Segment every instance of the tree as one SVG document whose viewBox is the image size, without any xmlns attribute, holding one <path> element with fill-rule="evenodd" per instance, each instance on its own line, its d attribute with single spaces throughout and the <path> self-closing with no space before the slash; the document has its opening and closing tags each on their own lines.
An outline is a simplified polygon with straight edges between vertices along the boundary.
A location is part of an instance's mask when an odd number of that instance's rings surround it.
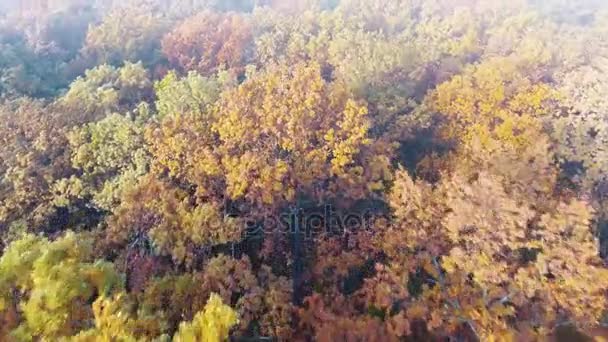
<svg viewBox="0 0 608 342">
<path fill-rule="evenodd" d="M 250 23 L 248 18 L 241 14 L 229 13 L 228 14 L 205 11 L 185 20 L 163 38 L 162 49 L 164 54 L 172 65 L 183 72 L 196 71 L 202 75 L 206 76 L 214 73 L 221 69 L 230 70 L 238 74 L 242 72 L 249 59 L 252 40 Z"/>
<path fill-rule="evenodd" d="M 108 64 L 117 66 L 127 61 L 136 62 L 141 61 L 147 66 L 156 65 L 161 60 L 160 51 L 160 41 L 167 29 L 168 24 L 164 19 L 142 10 L 132 7 L 118 8 L 107 14 L 99 25 L 89 28 L 83 50 L 84 55 L 93 60 L 97 64 Z"/>
<path fill-rule="evenodd" d="M 133 312 L 137 308 L 124 291 L 111 296 L 99 296 L 92 305 L 95 325 L 92 329 L 84 330 L 69 338 L 70 341 L 85 342 L 100 342 L 116 340 L 128 342 L 142 341 L 156 338 L 160 336 L 164 337 L 167 335 L 161 335 L 162 323 L 157 317 L 138 317 L 138 312 Z"/>
<path fill-rule="evenodd" d="M 179 78 L 175 72 L 169 72 L 162 80 L 155 82 L 156 104 L 157 114 L 160 119 L 172 115 L 181 115 L 186 116 L 190 115 L 201 116 L 210 111 L 215 103 L 218 99 L 223 89 L 236 84 L 236 80 L 225 72 L 220 72 L 217 76 L 205 77 L 195 72 L 189 72 L 187 76 L 183 78 Z"/>
<path fill-rule="evenodd" d="M 62 115 L 52 106 L 45 106 L 42 102 L 23 99 L 2 105 L 0 115 L 0 127 L 2 144 L 0 144 L 0 170 L 3 176 L 0 182 L 0 226 L 5 230 L 11 224 L 19 220 L 25 221 L 30 229 L 38 229 L 51 226 L 50 221 L 56 212 L 52 204 L 52 183 L 56 180 L 67 177 L 72 173 L 69 157 L 68 145 L 65 135 L 68 117 Z"/>
<path fill-rule="evenodd" d="M 608 151 L 605 147 L 608 140 L 608 102 L 604 99 L 605 84 L 604 80 L 608 74 L 608 65 L 605 60 L 598 59 L 593 61 L 589 65 L 585 65 L 560 75 L 560 90 L 565 95 L 563 99 L 565 108 L 563 112 L 556 112 L 556 116 L 551 118 L 552 129 L 551 133 L 555 140 L 559 142 L 558 153 L 564 162 L 581 162 L 583 169 L 582 185 L 587 189 L 591 189 L 608 181 Z"/>
<path fill-rule="evenodd" d="M 86 71 L 84 76 L 77 78 L 70 86 L 68 90 L 57 102 L 65 112 L 76 112 L 83 117 L 79 120 L 90 121 L 96 121 L 114 112 L 131 110 L 142 101 L 151 96 L 152 86 L 148 73 L 141 63 L 134 63 L 126 62 L 122 67 L 118 68 L 105 64 Z M 85 122 L 81 121 L 74 124 Z"/>
<path fill-rule="evenodd" d="M 91 255 L 92 242 L 68 231 L 64 237 L 52 242 L 44 238 L 27 235 L 11 244 L 0 259 L 0 279 L 1 299 L 0 312 L 4 313 L 12 305 L 18 305 L 22 316 L 19 325 L 10 333 L 19 340 L 54 339 L 74 334 L 84 327 L 87 321 L 92 315 L 88 302 L 99 294 L 109 294 L 122 287 L 121 277 L 114 271 L 112 264 L 101 261 L 94 262 Z M 21 293 L 18 297 L 13 296 L 14 293 Z"/>
<path fill-rule="evenodd" d="M 278 67 L 274 70 L 259 73 L 236 88 L 223 94 L 213 113 L 212 120 L 206 129 L 216 135 L 217 143 L 214 153 L 219 162 L 220 169 L 197 170 L 197 166 L 188 162 L 180 164 L 189 172 L 207 173 L 212 176 L 220 176 L 225 179 L 227 196 L 234 200 L 244 199 L 258 205 L 277 205 L 294 200 L 297 193 L 309 194 L 318 199 L 331 197 L 342 189 L 349 191 L 343 197 L 362 198 L 371 192 L 381 189 L 386 178 L 388 157 L 378 151 L 387 146 L 368 138 L 369 124 L 365 107 L 352 100 L 340 84 L 330 84 L 323 81 L 319 65 L 299 64 L 292 68 Z M 364 165 L 375 165 L 371 169 Z M 210 136 L 202 132 L 201 136 Z"/>
<path fill-rule="evenodd" d="M 242 333 L 247 332 L 251 333 L 250 329 L 255 325 L 259 329 L 258 333 L 285 338 L 290 338 L 291 332 L 293 307 L 289 301 L 291 297 L 291 288 L 287 278 L 274 275 L 268 266 L 263 266 L 255 272 L 249 259 L 245 257 L 238 259 L 224 255 L 208 259 L 203 266 L 200 272 L 180 275 L 168 275 L 162 278 L 151 281 L 140 296 L 141 312 L 156 315 L 168 323 L 168 333 L 179 330 L 180 322 L 194 319 L 197 313 L 204 309 L 205 304 L 214 293 L 220 296 L 223 302 L 234 308 L 239 318 L 239 324 L 233 328 Z"/>
<path fill-rule="evenodd" d="M 22 99 L 2 105 L 2 121 L 0 128 L 2 132 L 1 164 L 0 168 L 3 172 L 0 201 L 0 221 L 5 227 L 19 220 L 27 222 L 26 226 L 35 230 L 46 228 L 53 230 L 62 229 L 66 220 L 56 204 L 55 191 L 55 183 L 61 180 L 72 178 L 81 166 L 77 162 L 72 165 L 68 133 L 72 128 L 101 119 L 115 110 L 132 108 L 143 99 L 150 84 L 145 71 L 140 64 L 129 64 L 120 69 L 105 66 L 89 71 L 86 76 L 75 81 L 66 94 L 53 103 L 45 105 L 40 101 Z"/>
<path fill-rule="evenodd" d="M 599 263 L 591 227 L 592 210 L 588 204 L 574 199 L 557 199 L 551 208 L 534 208 L 535 202 L 526 200 L 527 195 L 516 190 L 506 191 L 495 176 L 481 172 L 473 182 L 456 175 L 447 178 L 435 189 L 422 182 L 413 182 L 405 172 L 399 172 L 391 198 L 396 217 L 391 224 L 378 226 L 379 248 L 387 253 L 388 259 L 373 280 L 365 285 L 375 285 L 368 290 L 375 306 L 388 310 L 397 302 L 409 320 L 424 319 L 430 329 L 454 334 L 462 322 L 469 323 L 481 339 L 506 333 L 514 328 L 505 323 L 505 316 L 517 319 L 520 332 L 526 331 L 523 327 L 527 325 L 541 335 L 567 320 L 583 325 L 591 324 L 601 317 L 603 308 L 602 285 L 584 280 L 587 276 L 603 278 L 608 274 Z M 422 279 L 422 293 L 417 295 L 410 288 L 393 282 L 406 277 L 410 282 L 421 276 L 428 280 Z M 391 291 L 381 291 L 387 286 L 393 286 Z M 417 296 L 423 301 L 418 305 Z"/>
<path fill-rule="evenodd" d="M 77 200 L 90 200 L 97 208 L 107 211 L 111 211 L 118 205 L 124 191 L 133 186 L 148 172 L 149 156 L 144 147 L 143 125 L 146 119 L 145 113 L 141 113 L 137 118 L 131 118 L 118 114 L 112 114 L 97 122 L 87 124 L 68 133 L 68 137 L 72 152 L 72 167 L 80 173 L 69 178 L 60 180 L 54 185 L 54 189 L 56 197 L 54 201 L 58 206 L 67 207 L 74 204 L 69 202 Z"/>
<path fill-rule="evenodd" d="M 599 0 L 517 0 L 497 2 L 482 0 L 141 0 L 80 2 L 68 10 L 74 0 L 25 1 L 36 9 L 0 19 L 0 340 L 139 341 L 258 339 L 334 341 L 543 340 L 559 335 L 566 324 L 584 332 L 606 319 L 608 271 L 605 264 L 608 203 L 607 105 L 608 7 Z"/>
<path fill-rule="evenodd" d="M 226 340 L 229 335 L 230 328 L 235 325 L 238 321 L 237 315 L 230 307 L 223 304 L 221 299 L 217 294 L 212 294 L 203 311 L 199 312 L 190 323 L 182 323 L 177 334 L 172 339 L 177 342 L 188 341 L 220 342 Z"/>
<path fill-rule="evenodd" d="M 511 146 L 524 148 L 532 144 L 542 130 L 542 118 L 549 113 L 551 104 L 557 99 L 555 92 L 546 84 L 535 82 L 522 74 L 514 60 L 503 58 L 496 58 L 479 65 L 469 67 L 465 72 L 438 86 L 430 97 L 432 108 L 447 117 L 445 134 L 447 138 L 456 138 L 464 144 L 476 140 L 483 145 L 494 139 Z"/>
<path fill-rule="evenodd" d="M 50 11 L 46 13 L 28 18 L 22 18 L 15 23 L 25 34 L 27 38 L 27 42 L 34 52 L 42 56 L 53 58 L 63 62 L 68 62 L 77 56 L 84 43 L 89 25 L 95 21 L 98 16 L 98 12 L 90 6 L 79 6 L 75 4 L 72 6 L 66 6 L 61 10 Z"/>
<path fill-rule="evenodd" d="M 120 247 L 132 243 L 136 244 L 147 240 L 151 241 L 159 254 L 172 256 L 174 261 L 179 264 L 185 263 L 192 265 L 197 250 L 203 246 L 213 246 L 239 240 L 241 235 L 242 225 L 238 218 L 230 217 L 224 214 L 220 205 L 213 202 L 198 202 L 190 196 L 188 192 L 173 185 L 169 182 L 157 179 L 152 176 L 147 176 L 135 186 L 124 192 L 121 201 L 121 205 L 114 210 L 114 215 L 109 218 L 108 236 L 110 243 L 118 243 Z"/>
<path fill-rule="evenodd" d="M 481 49 L 475 43 L 481 33 L 469 10 L 441 13 L 432 6 L 404 1 L 348 1 L 342 2 L 332 11 L 321 11 L 317 5 L 299 13 L 284 13 L 267 9 L 254 11 L 259 32 L 256 36 L 256 60 L 263 65 L 280 62 L 293 64 L 302 61 L 314 61 L 321 64 L 324 78 L 341 80 L 358 97 L 364 98 L 369 103 L 370 117 L 374 123 L 374 133 L 396 136 L 400 139 L 408 138 L 416 127 L 430 124 L 427 116 L 413 110 L 432 86 L 435 78 L 446 77 L 443 73 L 451 74 Z M 395 45 L 403 46 L 399 49 L 393 49 Z"/>
<path fill-rule="evenodd" d="M 15 23 L 3 22 L 0 25 L 0 45 L 2 49 L 0 56 L 0 78 L 3 82 L 0 86 L 0 99 L 9 99 L 21 96 L 44 97 L 54 96 L 67 82 L 64 75 L 64 61 L 59 57 L 55 55 L 35 52 L 28 43 L 25 34 L 9 26 Z"/>
</svg>

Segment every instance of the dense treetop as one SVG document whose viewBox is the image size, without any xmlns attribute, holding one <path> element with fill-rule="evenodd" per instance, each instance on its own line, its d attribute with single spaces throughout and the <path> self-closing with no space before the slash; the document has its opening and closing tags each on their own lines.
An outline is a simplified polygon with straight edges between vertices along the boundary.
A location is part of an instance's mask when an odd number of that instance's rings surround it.
<svg viewBox="0 0 608 342">
<path fill-rule="evenodd" d="M 127 0 L 27 0 L 0 3 L 0 341 L 266 341 L 385 341 L 430 340 L 501 341 L 544 340 L 564 327 L 587 334 L 608 320 L 608 8 L 604 1 L 468 0 Z"/>
</svg>

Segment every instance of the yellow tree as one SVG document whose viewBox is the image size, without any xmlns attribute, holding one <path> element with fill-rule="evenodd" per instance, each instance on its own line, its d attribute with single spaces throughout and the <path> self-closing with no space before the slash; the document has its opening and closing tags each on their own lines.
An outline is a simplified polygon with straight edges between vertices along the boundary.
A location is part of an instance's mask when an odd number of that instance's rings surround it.
<svg viewBox="0 0 608 342">
<path fill-rule="evenodd" d="M 11 244 L 0 259 L 0 316 L 12 307 L 18 306 L 21 319 L 18 326 L 10 334 L 18 340 L 57 339 L 74 334 L 86 326 L 88 320 L 94 316 L 88 303 L 100 295 L 109 295 L 122 288 L 122 280 L 110 263 L 102 261 L 94 261 L 92 254 L 92 239 L 69 232 L 55 241 L 50 241 L 45 238 L 27 235 Z"/>
<path fill-rule="evenodd" d="M 369 136 L 370 124 L 365 106 L 351 98 L 341 83 L 329 83 L 323 80 L 319 64 L 299 64 L 292 66 L 277 66 L 258 72 L 239 86 L 224 92 L 212 112 L 197 116 L 179 115 L 168 117 L 149 134 L 153 153 L 156 159 L 156 167 L 169 171 L 170 175 L 197 185 L 197 191 L 201 196 L 220 195 L 235 201 L 242 200 L 260 207 L 276 207 L 295 199 L 297 193 L 306 194 L 317 199 L 335 197 L 359 199 L 383 188 L 385 181 L 390 179 L 389 158 L 392 146 Z"/>
<path fill-rule="evenodd" d="M 451 80 L 439 85 L 429 98 L 431 108 L 445 117 L 445 136 L 462 142 L 465 146 L 473 141 L 484 145 L 491 144 L 491 140 L 497 140 L 504 144 L 518 148 L 524 148 L 534 143 L 536 138 L 542 130 L 542 117 L 548 115 L 551 103 L 558 98 L 554 91 L 547 85 L 528 78 L 514 60 L 508 58 L 496 57 L 479 64 L 467 67 L 462 74 L 454 76 Z"/>
<path fill-rule="evenodd" d="M 178 342 L 198 341 L 207 342 L 221 342 L 228 339 L 230 329 L 238 322 L 238 318 L 236 312 L 222 302 L 221 298 L 217 294 L 212 294 L 203 311 L 199 312 L 194 318 L 192 322 L 181 324 L 178 333 L 174 336 L 173 341 Z"/>
<path fill-rule="evenodd" d="M 110 296 L 100 296 L 92 303 L 92 310 L 94 314 L 94 328 L 84 330 L 73 336 L 65 339 L 66 341 L 81 342 L 102 342 L 118 340 L 127 342 L 144 341 L 159 337 L 162 330 L 163 321 L 157 317 L 153 316 L 143 317 L 138 317 L 139 312 L 135 312 L 137 308 L 134 301 L 131 300 L 125 292 L 120 292 Z"/>
</svg>

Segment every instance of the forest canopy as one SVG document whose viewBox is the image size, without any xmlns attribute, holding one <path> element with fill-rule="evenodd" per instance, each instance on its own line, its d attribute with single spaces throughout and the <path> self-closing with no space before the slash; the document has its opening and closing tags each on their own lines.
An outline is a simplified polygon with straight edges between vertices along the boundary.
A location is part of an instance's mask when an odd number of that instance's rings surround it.
<svg viewBox="0 0 608 342">
<path fill-rule="evenodd" d="M 595 337 L 608 322 L 608 6 L 603 0 L 190 0 L 24 0 L 0 2 L 0 341 L 441 341 L 539 341 L 575 334 Z"/>
</svg>

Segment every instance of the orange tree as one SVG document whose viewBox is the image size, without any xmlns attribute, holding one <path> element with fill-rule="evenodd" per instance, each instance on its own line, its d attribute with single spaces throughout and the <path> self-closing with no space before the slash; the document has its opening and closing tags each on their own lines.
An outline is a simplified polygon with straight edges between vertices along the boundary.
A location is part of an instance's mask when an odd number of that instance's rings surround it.
<svg viewBox="0 0 608 342">
<path fill-rule="evenodd" d="M 185 20 L 163 38 L 162 43 L 162 51 L 172 65 L 182 71 L 197 71 L 201 74 L 206 75 L 213 73 L 221 68 L 232 69 L 238 72 L 242 71 L 248 59 L 252 45 L 252 31 L 247 16 L 239 14 L 227 14 L 205 11 Z"/>
</svg>

